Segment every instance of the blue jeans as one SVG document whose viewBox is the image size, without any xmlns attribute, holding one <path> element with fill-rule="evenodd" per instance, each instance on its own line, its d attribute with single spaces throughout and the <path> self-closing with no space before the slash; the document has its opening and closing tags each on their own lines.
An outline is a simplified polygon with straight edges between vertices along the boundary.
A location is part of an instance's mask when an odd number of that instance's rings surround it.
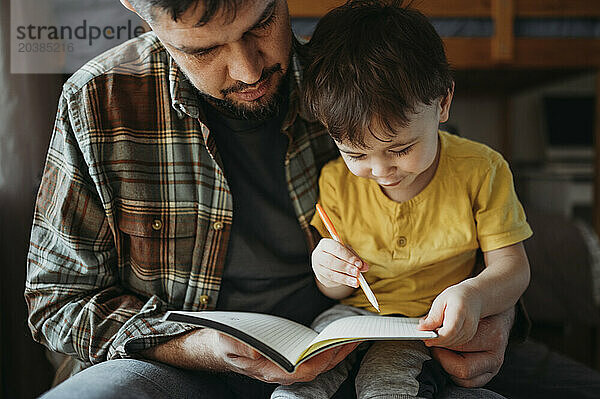
<svg viewBox="0 0 600 399">
<path fill-rule="evenodd" d="M 116 359 L 97 364 L 78 373 L 57 386 L 41 397 L 45 399 L 57 398 L 66 399 L 78 399 L 139 398 L 150 399 L 205 398 L 232 399 L 240 397 L 257 398 L 264 397 L 268 398 L 276 385 L 263 383 L 243 376 L 227 373 L 218 373 L 198 372 L 179 369 L 162 363 L 143 360 L 129 359 Z"/>
</svg>

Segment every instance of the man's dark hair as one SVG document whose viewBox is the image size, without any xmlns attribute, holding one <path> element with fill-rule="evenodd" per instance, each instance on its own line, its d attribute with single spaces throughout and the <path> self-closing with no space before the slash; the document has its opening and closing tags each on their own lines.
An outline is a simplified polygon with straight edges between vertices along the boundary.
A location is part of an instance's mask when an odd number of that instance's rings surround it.
<svg viewBox="0 0 600 399">
<path fill-rule="evenodd" d="M 204 11 L 195 25 L 202 26 L 208 22 L 220 11 L 224 12 L 231 22 L 235 17 L 237 9 L 243 0 L 130 0 L 131 4 L 143 15 L 151 19 L 154 15 L 153 10 L 160 10 L 168 13 L 174 21 L 178 21 L 182 14 L 192 7 L 196 7 L 201 1 L 204 7 Z"/>
<path fill-rule="evenodd" d="M 319 21 L 306 51 L 308 58 L 304 79 L 304 98 L 307 109 L 328 128 L 329 132 L 336 141 L 346 141 L 360 147 L 364 146 L 365 131 L 372 132 L 373 123 L 388 130 L 387 139 L 394 135 L 392 125 L 405 126 L 420 104 L 430 105 L 437 99 L 447 94 L 452 88 L 453 81 L 441 39 L 426 17 L 418 11 L 402 5 L 401 0 L 351 0 L 344 5 L 332 10 Z"/>
</svg>

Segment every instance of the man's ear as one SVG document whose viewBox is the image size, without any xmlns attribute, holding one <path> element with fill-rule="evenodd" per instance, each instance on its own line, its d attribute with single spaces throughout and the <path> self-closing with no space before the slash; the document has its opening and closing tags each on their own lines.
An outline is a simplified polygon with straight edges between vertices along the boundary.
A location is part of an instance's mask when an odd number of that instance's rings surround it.
<svg viewBox="0 0 600 399">
<path fill-rule="evenodd" d="M 120 0 L 120 1 L 124 7 L 133 12 L 137 14 L 140 18 L 145 31 L 147 32 L 151 30 L 152 30 L 152 28 L 147 21 L 148 17 L 147 15 L 145 19 L 134 7 L 133 7 L 129 0 Z"/>
<path fill-rule="evenodd" d="M 120 1 L 124 7 L 128 9 L 133 12 L 135 12 L 137 13 L 135 9 L 133 7 L 129 1 L 130 0 L 120 0 Z"/>
<path fill-rule="evenodd" d="M 451 87 L 448 91 L 446 95 L 441 99 L 440 104 L 441 109 L 440 114 L 440 123 L 444 123 L 445 122 L 449 119 L 449 115 L 450 107 L 453 97 L 454 90 L 455 84 L 453 81 Z"/>
</svg>

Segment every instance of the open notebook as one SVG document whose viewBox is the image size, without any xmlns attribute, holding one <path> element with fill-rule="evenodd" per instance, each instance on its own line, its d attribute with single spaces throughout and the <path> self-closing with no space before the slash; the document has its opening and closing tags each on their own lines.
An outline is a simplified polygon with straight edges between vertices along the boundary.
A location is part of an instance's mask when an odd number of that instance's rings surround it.
<svg viewBox="0 0 600 399">
<path fill-rule="evenodd" d="M 435 332 L 417 330 L 419 318 L 412 318 L 381 316 L 351 316 L 336 320 L 319 333 L 303 325 L 287 319 L 271 315 L 246 312 L 214 311 L 187 312 L 182 311 L 170 311 L 164 316 L 163 321 L 171 321 L 215 329 L 252 347 L 291 374 L 298 365 L 315 355 L 327 349 L 350 342 L 373 340 L 418 340 L 438 337 Z"/>
</svg>

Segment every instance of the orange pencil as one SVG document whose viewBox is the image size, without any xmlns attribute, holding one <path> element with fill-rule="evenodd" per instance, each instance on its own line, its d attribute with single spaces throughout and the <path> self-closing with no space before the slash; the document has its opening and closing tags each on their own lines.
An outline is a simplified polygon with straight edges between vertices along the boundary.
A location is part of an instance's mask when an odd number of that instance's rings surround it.
<svg viewBox="0 0 600 399">
<path fill-rule="evenodd" d="M 342 241 L 331 221 L 320 204 L 316 204 L 316 209 L 320 217 L 328 231 L 335 241 L 336 241 L 343 245 Z M 363 275 L 359 271 L 358 278 L 359 284 L 366 296 L 369 301 L 376 310 L 380 313 L 378 302 L 374 294 L 370 288 Z"/>
</svg>

